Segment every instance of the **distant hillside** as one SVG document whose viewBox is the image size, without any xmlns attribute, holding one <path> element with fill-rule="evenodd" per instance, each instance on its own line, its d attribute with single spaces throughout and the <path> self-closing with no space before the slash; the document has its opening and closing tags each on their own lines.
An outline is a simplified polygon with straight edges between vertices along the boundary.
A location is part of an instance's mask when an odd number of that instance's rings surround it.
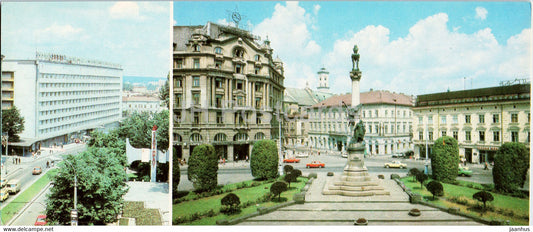
<svg viewBox="0 0 533 232">
<path fill-rule="evenodd" d="M 160 80 L 166 80 L 166 78 L 164 77 L 160 78 L 152 77 L 147 77 L 129 76 L 123 76 L 123 82 L 129 82 L 133 84 L 134 83 L 147 84 L 151 82 L 156 82 Z"/>
</svg>

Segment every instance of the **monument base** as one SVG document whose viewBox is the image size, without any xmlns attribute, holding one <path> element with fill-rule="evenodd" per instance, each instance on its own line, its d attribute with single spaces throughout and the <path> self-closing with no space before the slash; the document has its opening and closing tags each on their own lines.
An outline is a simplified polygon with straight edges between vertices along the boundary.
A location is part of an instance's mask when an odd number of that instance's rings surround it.
<svg viewBox="0 0 533 232">
<path fill-rule="evenodd" d="M 364 156 L 364 146 L 359 143 L 355 144 L 351 143 L 348 147 L 348 160 L 342 175 L 338 179 L 328 183 L 325 186 L 322 193 L 324 195 L 360 196 L 386 195 L 390 195 L 391 192 L 385 191 L 383 187 L 379 186 L 378 180 L 370 176 L 363 160 Z"/>
</svg>

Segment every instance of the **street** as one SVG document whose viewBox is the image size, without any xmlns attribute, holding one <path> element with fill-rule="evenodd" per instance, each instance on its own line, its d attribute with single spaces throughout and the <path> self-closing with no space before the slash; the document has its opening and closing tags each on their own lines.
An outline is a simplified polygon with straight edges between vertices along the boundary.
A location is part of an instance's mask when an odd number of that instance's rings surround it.
<svg viewBox="0 0 533 232">
<path fill-rule="evenodd" d="M 424 171 L 424 160 L 400 159 L 392 159 L 390 155 L 379 155 L 363 159 L 368 169 L 369 173 L 376 175 L 383 174 L 386 178 L 390 178 L 390 174 L 394 173 L 403 176 L 407 174 L 409 169 L 414 167 Z M 284 163 L 281 165 L 291 165 L 296 169 L 301 169 L 303 176 L 313 172 L 333 172 L 340 175 L 346 164 L 347 159 L 343 158 L 339 155 L 311 155 L 306 158 L 300 158 L 300 163 Z M 218 185 L 224 185 L 253 179 L 249 166 L 249 163 L 241 161 L 240 162 L 230 163 L 223 165 L 219 165 L 218 176 Z M 458 180 L 462 180 L 480 183 L 492 183 L 492 170 L 483 170 L 482 165 L 476 164 L 470 164 L 466 165 L 473 171 L 473 177 L 457 177 Z M 181 175 L 178 187 L 179 191 L 186 191 L 193 190 L 192 183 L 187 178 L 187 171 L 186 166 L 181 166 L 180 171 Z M 393 160 L 398 160 L 408 165 L 406 169 L 388 168 L 383 167 L 385 163 Z M 316 160 L 325 164 L 325 168 L 306 168 L 306 164 Z M 429 172 L 431 172 L 431 166 L 429 166 Z"/>
</svg>

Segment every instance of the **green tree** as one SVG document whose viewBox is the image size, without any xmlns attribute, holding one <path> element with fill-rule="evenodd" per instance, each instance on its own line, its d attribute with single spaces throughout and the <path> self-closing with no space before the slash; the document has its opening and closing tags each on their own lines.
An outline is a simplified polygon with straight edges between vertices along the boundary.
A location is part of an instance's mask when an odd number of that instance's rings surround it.
<svg viewBox="0 0 533 232">
<path fill-rule="evenodd" d="M 478 192 L 473 195 L 473 199 L 477 200 L 481 202 L 483 202 L 483 209 L 486 209 L 486 202 L 489 201 L 493 201 L 494 199 L 493 195 L 488 192 L 484 191 L 479 191 L 481 192 Z"/>
<path fill-rule="evenodd" d="M 77 175 L 77 206 L 80 225 L 104 225 L 115 221 L 123 203 L 123 196 L 127 193 L 128 189 L 125 183 L 126 175 L 124 167 L 120 162 L 116 154 L 105 148 L 90 147 L 87 151 L 75 156 L 69 155 L 64 162 L 59 164 L 59 168 L 57 174 L 51 177 L 51 184 L 50 193 L 47 195 L 46 210 L 47 219 L 51 222 L 65 225 L 70 223 L 70 212 L 74 206 L 73 202 L 74 176 Z"/>
<path fill-rule="evenodd" d="M 409 175 L 413 177 L 413 181 L 417 180 L 416 179 L 416 177 L 421 171 L 419 169 L 415 168 L 411 168 L 408 173 Z"/>
<path fill-rule="evenodd" d="M 11 108 L 6 110 L 2 110 L 2 132 L 8 134 L 8 141 L 12 142 L 16 142 L 20 141 L 20 138 L 18 134 L 22 132 L 24 129 L 24 125 L 25 121 L 24 119 L 20 114 L 20 112 L 16 106 L 14 106 Z"/>
<path fill-rule="evenodd" d="M 278 177 L 278 156 L 277 147 L 274 141 L 270 140 L 260 140 L 254 143 L 250 159 L 250 163 L 251 173 L 253 177 L 260 179 L 272 179 Z"/>
<path fill-rule="evenodd" d="M 302 174 L 301 170 L 297 169 L 294 169 L 290 172 L 297 176 L 298 177 L 302 176 Z"/>
<path fill-rule="evenodd" d="M 440 182 L 436 181 L 432 181 L 428 183 L 426 187 L 428 191 L 429 191 L 432 193 L 433 197 L 434 200 L 435 198 L 435 196 L 442 196 L 444 195 L 443 186 Z"/>
<path fill-rule="evenodd" d="M 88 141 L 87 145 L 90 147 L 107 148 L 111 152 L 118 155 L 117 157 L 121 163 L 121 165 L 126 166 L 127 161 L 126 152 L 126 144 L 124 139 L 118 137 L 118 130 L 112 130 L 107 133 L 105 133 L 98 131 L 94 131 L 90 134 L 92 138 Z"/>
<path fill-rule="evenodd" d="M 296 173 L 290 172 L 288 173 L 286 173 L 284 177 L 284 181 L 288 183 L 288 187 L 290 188 L 290 183 L 293 182 L 297 182 L 297 177 L 298 177 Z"/>
<path fill-rule="evenodd" d="M 494 166 L 492 171 L 494 184 L 497 191 L 513 193 L 519 190 L 524 184 L 526 176 L 530 163 L 530 155 L 529 151 L 524 144 L 518 143 L 504 143 L 496 153 L 494 159 Z"/>
<path fill-rule="evenodd" d="M 424 182 L 428 179 L 428 176 L 422 172 L 419 172 L 416 177 L 416 180 L 421 183 L 421 190 L 423 187 Z"/>
<path fill-rule="evenodd" d="M 278 200 L 281 201 L 281 193 L 288 190 L 287 185 L 286 183 L 281 181 L 277 181 L 271 185 L 270 192 L 274 195 L 278 195 Z"/>
<path fill-rule="evenodd" d="M 294 170 L 294 167 L 291 165 L 284 165 L 283 169 L 285 174 L 287 174 Z"/>
<path fill-rule="evenodd" d="M 435 180 L 445 182 L 454 182 L 458 174 L 459 155 L 459 151 L 457 141 L 453 137 L 445 136 L 441 137 L 435 141 L 431 158 L 432 178 Z"/>
<path fill-rule="evenodd" d="M 180 180 L 180 163 L 176 152 L 173 152 L 173 162 L 172 160 L 173 165 L 172 169 L 173 169 L 172 175 L 173 189 L 173 198 L 178 196 L 178 187 Z"/>
<path fill-rule="evenodd" d="M 217 186 L 217 182 L 218 160 L 213 146 L 209 144 L 203 144 L 195 147 L 189 159 L 188 164 L 188 180 L 192 182 L 196 190 L 200 192 L 205 191 L 214 190 Z"/>
<path fill-rule="evenodd" d="M 170 90 L 169 86 L 169 82 L 168 77 L 165 83 L 160 89 L 159 94 L 159 98 L 162 102 L 162 106 L 166 108 L 167 109 L 169 109 L 169 90 Z"/>
</svg>

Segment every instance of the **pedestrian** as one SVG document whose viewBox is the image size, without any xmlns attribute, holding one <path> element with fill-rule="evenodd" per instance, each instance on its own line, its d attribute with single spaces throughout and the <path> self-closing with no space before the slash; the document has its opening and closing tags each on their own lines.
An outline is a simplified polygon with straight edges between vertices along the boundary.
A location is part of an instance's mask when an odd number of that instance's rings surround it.
<svg viewBox="0 0 533 232">
<path fill-rule="evenodd" d="M 49 168 L 50 168 L 50 165 L 48 160 L 46 163 L 46 167 Z"/>
<path fill-rule="evenodd" d="M 484 164 L 484 170 L 488 170 L 488 164 L 486 161 Z"/>
</svg>

